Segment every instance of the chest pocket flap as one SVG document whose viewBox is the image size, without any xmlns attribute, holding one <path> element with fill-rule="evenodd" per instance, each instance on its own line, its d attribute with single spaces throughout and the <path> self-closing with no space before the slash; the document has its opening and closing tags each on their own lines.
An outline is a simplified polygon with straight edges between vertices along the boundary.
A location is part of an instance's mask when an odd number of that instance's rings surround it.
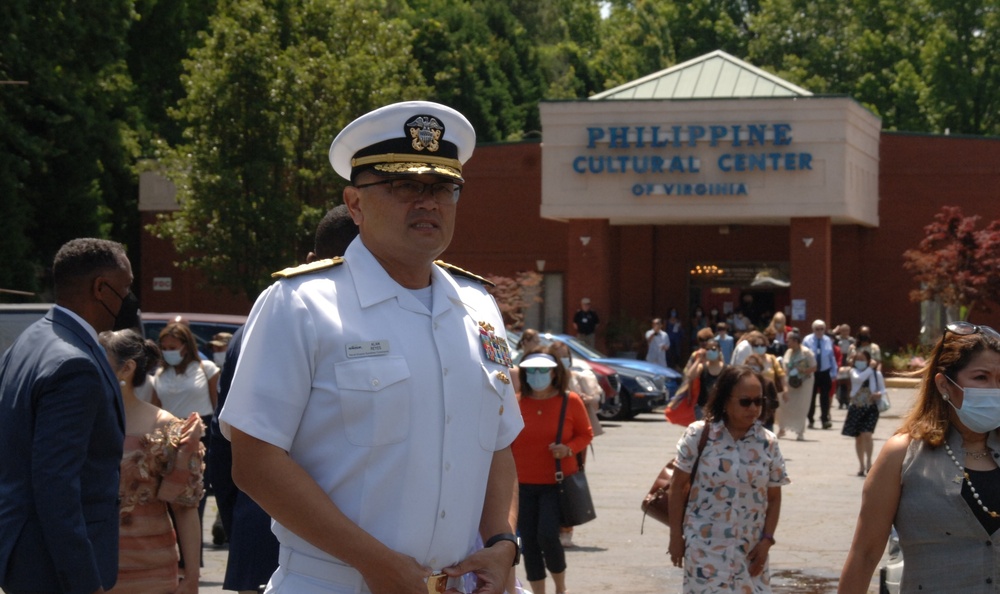
<svg viewBox="0 0 1000 594">
<path fill-rule="evenodd" d="M 407 379 L 411 376 L 405 358 L 397 356 L 379 356 L 338 362 L 334 367 L 341 400 L 346 436 L 351 443 L 362 446 L 375 446 L 401 442 L 407 438 L 410 422 L 411 391 Z"/>
</svg>

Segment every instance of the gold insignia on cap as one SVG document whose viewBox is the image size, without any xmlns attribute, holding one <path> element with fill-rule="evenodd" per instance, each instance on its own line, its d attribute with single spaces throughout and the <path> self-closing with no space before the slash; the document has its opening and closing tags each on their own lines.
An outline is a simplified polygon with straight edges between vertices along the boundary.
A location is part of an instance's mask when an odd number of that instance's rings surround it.
<svg viewBox="0 0 1000 594">
<path fill-rule="evenodd" d="M 431 152 L 437 152 L 439 149 L 439 140 L 445 128 L 439 124 L 436 118 L 428 116 L 418 116 L 406 124 L 409 130 L 410 135 L 413 139 L 411 144 L 414 149 L 419 152 L 425 149 Z"/>
</svg>

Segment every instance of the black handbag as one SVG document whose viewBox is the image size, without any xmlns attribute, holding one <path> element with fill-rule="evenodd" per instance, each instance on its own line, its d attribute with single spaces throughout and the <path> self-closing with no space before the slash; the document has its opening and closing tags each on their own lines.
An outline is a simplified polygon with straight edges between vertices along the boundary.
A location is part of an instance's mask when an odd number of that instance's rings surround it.
<svg viewBox="0 0 1000 594">
<path fill-rule="evenodd" d="M 564 476 L 561 469 L 561 459 L 555 458 L 556 470 L 555 475 L 558 493 L 560 512 L 560 525 L 567 527 L 581 525 L 596 518 L 594 507 L 586 476 L 582 465 L 575 474 Z M 563 394 L 556 439 L 556 444 L 561 443 L 562 433 L 569 395 Z"/>
</svg>

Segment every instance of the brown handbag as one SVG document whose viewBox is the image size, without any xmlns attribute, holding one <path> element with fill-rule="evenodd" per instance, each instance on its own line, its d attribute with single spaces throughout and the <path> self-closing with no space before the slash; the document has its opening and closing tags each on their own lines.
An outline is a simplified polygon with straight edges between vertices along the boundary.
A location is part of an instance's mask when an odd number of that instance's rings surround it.
<svg viewBox="0 0 1000 594">
<path fill-rule="evenodd" d="M 676 461 L 676 457 L 668 462 L 660 472 L 642 503 L 643 519 L 640 531 L 642 535 L 644 528 L 644 522 L 647 515 L 669 527 L 668 493 Z M 703 450 L 707 442 L 709 426 L 706 424 L 700 436 L 696 458 L 690 475 L 694 477 Z"/>
</svg>

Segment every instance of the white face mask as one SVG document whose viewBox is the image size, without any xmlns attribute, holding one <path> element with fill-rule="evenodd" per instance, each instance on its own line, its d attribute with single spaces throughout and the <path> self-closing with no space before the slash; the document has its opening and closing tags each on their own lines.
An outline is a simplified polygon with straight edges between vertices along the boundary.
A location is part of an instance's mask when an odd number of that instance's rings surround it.
<svg viewBox="0 0 1000 594">
<path fill-rule="evenodd" d="M 213 359 L 214 363 L 220 367 L 224 365 L 226 358 L 226 351 L 220 352 L 213 352 Z"/>
<path fill-rule="evenodd" d="M 163 350 L 162 353 L 164 362 L 171 366 L 175 366 L 180 364 L 182 362 L 183 358 L 180 350 Z"/>
<path fill-rule="evenodd" d="M 950 382 L 963 391 L 963 403 L 961 408 L 956 408 L 950 399 L 947 400 L 955 409 L 960 421 L 971 430 L 978 433 L 987 433 L 1000 427 L 1000 388 L 987 389 L 983 388 L 964 388 L 949 377 L 945 376 Z"/>
</svg>

